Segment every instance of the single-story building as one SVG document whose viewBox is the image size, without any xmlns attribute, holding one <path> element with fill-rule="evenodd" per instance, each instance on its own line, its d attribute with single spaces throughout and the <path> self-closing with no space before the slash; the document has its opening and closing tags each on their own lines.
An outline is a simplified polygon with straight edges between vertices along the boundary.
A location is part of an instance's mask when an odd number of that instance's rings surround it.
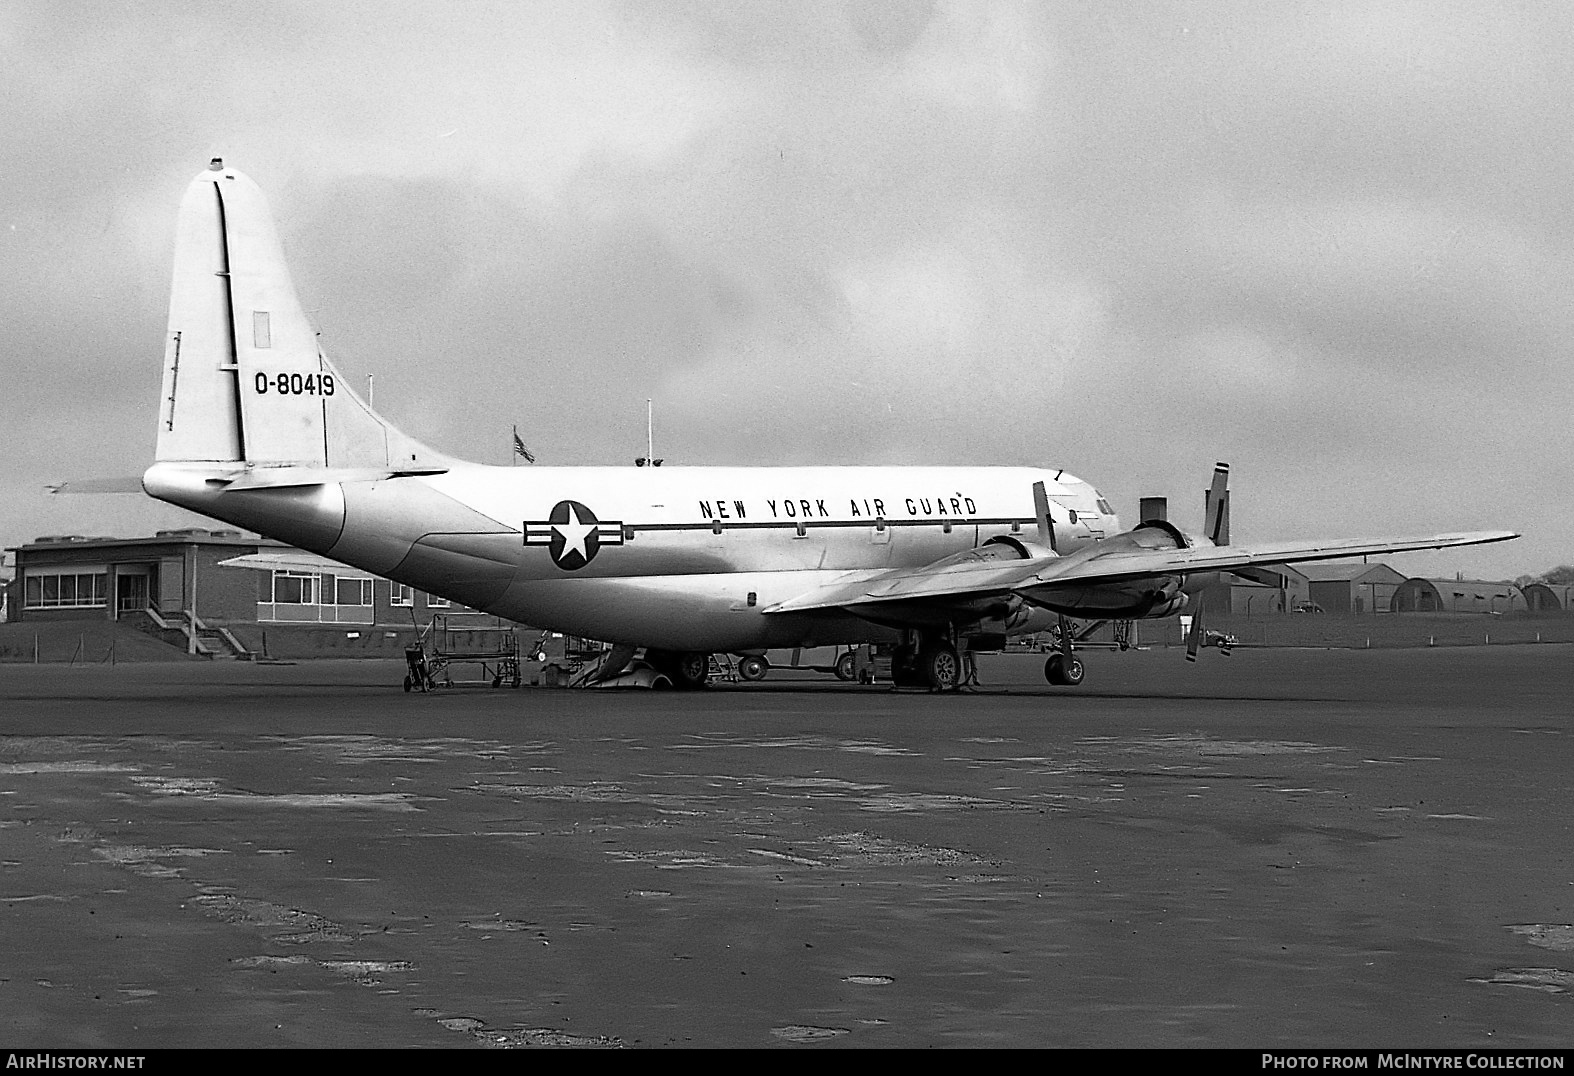
<svg viewBox="0 0 1574 1076">
<path fill-rule="evenodd" d="M 15 577 L 5 588 L 6 606 L 11 622 L 95 619 L 120 620 L 176 643 L 184 640 L 195 651 L 244 655 L 254 649 L 260 627 L 276 632 L 326 627 L 413 630 L 428 624 L 436 613 L 452 616 L 469 628 L 497 627 L 511 624 L 371 574 L 296 551 L 285 545 L 232 530 L 185 528 L 139 538 L 48 536 L 15 548 Z M 269 553 L 292 562 L 286 567 L 231 566 L 225 563 Z"/>
</svg>

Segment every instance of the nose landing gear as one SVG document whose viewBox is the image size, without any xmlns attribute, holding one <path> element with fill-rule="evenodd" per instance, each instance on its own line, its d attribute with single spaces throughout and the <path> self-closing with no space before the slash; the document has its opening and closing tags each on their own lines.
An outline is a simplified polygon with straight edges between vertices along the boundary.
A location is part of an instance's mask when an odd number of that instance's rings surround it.
<svg viewBox="0 0 1574 1076">
<path fill-rule="evenodd" d="M 1074 656 L 1073 647 L 1074 634 L 1070 621 L 1062 614 L 1058 618 L 1056 627 L 1057 649 L 1046 660 L 1044 670 L 1045 679 L 1052 685 L 1067 686 L 1077 686 L 1082 682 L 1084 674 L 1083 663 Z"/>
<path fill-rule="evenodd" d="M 1069 658 L 1058 652 L 1053 654 L 1046 660 L 1044 672 L 1047 681 L 1053 685 L 1075 686 L 1083 682 L 1084 668 L 1082 662 L 1074 657 Z"/>
</svg>

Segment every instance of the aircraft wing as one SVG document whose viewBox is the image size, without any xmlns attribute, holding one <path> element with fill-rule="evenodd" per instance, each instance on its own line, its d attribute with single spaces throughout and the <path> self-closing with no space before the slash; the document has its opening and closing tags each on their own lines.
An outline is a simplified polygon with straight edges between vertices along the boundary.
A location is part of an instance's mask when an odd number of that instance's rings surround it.
<svg viewBox="0 0 1574 1076">
<path fill-rule="evenodd" d="M 1398 539 L 1340 540 L 1315 543 L 1299 542 L 1155 549 L 1115 547 L 1103 552 L 1097 544 L 1065 557 L 1043 556 L 1020 560 L 943 564 L 852 575 L 764 609 L 767 614 L 834 608 L 847 609 L 893 601 L 967 598 L 1054 587 L 1122 582 L 1143 578 L 1272 566 L 1292 563 L 1490 543 L 1519 537 L 1511 531 L 1477 531 Z"/>
</svg>

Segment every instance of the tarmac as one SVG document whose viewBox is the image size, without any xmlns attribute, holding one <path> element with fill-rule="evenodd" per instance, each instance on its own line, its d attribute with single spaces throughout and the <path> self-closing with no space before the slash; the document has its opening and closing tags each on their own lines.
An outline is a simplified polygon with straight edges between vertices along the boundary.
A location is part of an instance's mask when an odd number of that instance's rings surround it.
<svg viewBox="0 0 1574 1076">
<path fill-rule="evenodd" d="M 1562 1048 L 1574 1040 L 1573 645 L 1374 650 L 1238 650 L 1187 665 L 1178 651 L 1090 652 L 1081 688 L 1044 685 L 1038 656 L 985 657 L 982 689 L 943 696 L 811 678 L 717 685 L 698 693 L 464 689 L 403 694 L 399 662 L 192 663 L 75 667 L 0 664 L 0 1048 L 667 1046 L 947 1047 Z"/>
</svg>

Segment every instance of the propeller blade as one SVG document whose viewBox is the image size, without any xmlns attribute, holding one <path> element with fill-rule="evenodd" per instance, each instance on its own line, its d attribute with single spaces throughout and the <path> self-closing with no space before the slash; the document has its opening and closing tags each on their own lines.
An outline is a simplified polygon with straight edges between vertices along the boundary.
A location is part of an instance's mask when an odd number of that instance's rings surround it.
<svg viewBox="0 0 1574 1076">
<path fill-rule="evenodd" d="M 1203 635 L 1203 617 L 1201 611 L 1200 601 L 1192 615 L 1186 642 L 1186 661 L 1196 662 Z"/>
<path fill-rule="evenodd" d="M 1215 545 L 1225 545 L 1229 543 L 1228 488 L 1229 464 L 1222 462 L 1217 462 L 1213 476 L 1212 484 L 1207 492 L 1205 504 L 1205 518 L 1204 535 Z"/>
<path fill-rule="evenodd" d="M 1040 543 L 1046 545 L 1053 551 L 1058 552 L 1054 530 L 1045 483 L 1041 481 L 1033 484 L 1034 505 Z"/>
</svg>

